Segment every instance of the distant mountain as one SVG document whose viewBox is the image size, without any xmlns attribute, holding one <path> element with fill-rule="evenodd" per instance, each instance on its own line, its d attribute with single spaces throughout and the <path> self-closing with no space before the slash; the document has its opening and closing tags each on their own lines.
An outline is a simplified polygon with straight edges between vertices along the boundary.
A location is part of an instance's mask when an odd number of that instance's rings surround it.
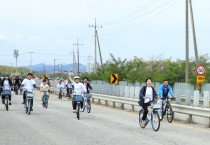
<svg viewBox="0 0 210 145">
<path fill-rule="evenodd" d="M 45 68 L 46 73 L 47 72 L 48 73 L 54 72 L 54 65 L 48 65 L 43 63 L 39 63 L 41 64 L 32 65 L 32 70 L 35 71 L 41 71 L 43 72 Z M 61 68 L 62 68 L 62 72 L 66 72 L 65 71 L 69 72 L 73 70 L 73 64 L 68 64 L 66 65 L 62 65 L 62 67 L 61 67 L 59 66 L 61 65 L 56 65 L 55 70 L 56 72 L 60 72 L 61 70 Z M 86 72 L 86 66 L 82 64 L 80 64 L 80 72 Z M 29 66 L 22 66 L 22 68 L 26 68 L 28 69 L 31 67 Z"/>
</svg>

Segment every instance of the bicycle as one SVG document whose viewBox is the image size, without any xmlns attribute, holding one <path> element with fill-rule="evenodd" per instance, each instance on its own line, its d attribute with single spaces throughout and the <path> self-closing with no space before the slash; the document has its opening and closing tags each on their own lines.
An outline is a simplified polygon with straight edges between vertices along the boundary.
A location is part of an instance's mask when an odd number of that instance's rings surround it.
<svg viewBox="0 0 210 145">
<path fill-rule="evenodd" d="M 58 98 L 61 99 L 62 99 L 62 88 L 59 88 L 59 92 L 58 96 L 59 94 Z"/>
<path fill-rule="evenodd" d="M 72 89 L 69 89 L 68 93 L 67 94 L 68 100 L 71 101 L 72 101 Z"/>
<path fill-rule="evenodd" d="M 6 110 L 9 111 L 9 95 L 11 95 L 11 90 L 3 90 L 3 94 L 5 97 L 4 102 Z"/>
<path fill-rule="evenodd" d="M 42 91 L 44 92 L 44 96 L 43 101 L 44 99 L 43 104 L 43 108 L 46 108 L 47 110 L 48 106 L 49 95 L 47 95 L 47 92 L 49 91 Z"/>
<path fill-rule="evenodd" d="M 76 108 L 76 112 L 72 112 L 75 113 L 76 113 L 78 120 L 80 120 L 80 114 L 81 102 L 83 102 L 83 96 L 81 95 L 74 95 L 73 99 L 74 100 L 72 101 L 77 103 Z"/>
<path fill-rule="evenodd" d="M 18 95 L 18 91 L 19 87 L 18 84 L 15 84 L 14 89 L 15 94 Z"/>
<path fill-rule="evenodd" d="M 172 123 L 174 116 L 174 112 L 171 105 L 170 100 L 171 100 L 168 95 L 166 98 L 166 100 L 161 100 L 163 101 L 162 105 L 161 118 L 161 122 L 163 120 L 165 113 L 167 115 L 167 119 L 169 123 Z"/>
<path fill-rule="evenodd" d="M 161 109 L 161 104 L 156 103 L 156 104 L 153 105 L 152 110 L 150 114 L 151 118 L 150 121 L 151 119 L 151 124 L 154 131 L 158 131 L 160 127 L 160 120 L 158 111 Z M 146 118 L 146 125 L 144 126 L 142 126 L 142 118 L 144 113 L 144 109 L 142 108 L 139 112 L 139 123 L 141 128 L 145 128 L 149 122 L 148 118 Z"/>
<path fill-rule="evenodd" d="M 89 94 L 85 94 L 85 99 L 83 109 L 83 113 L 87 107 L 87 112 L 90 113 L 91 111 L 91 102 L 92 94 L 88 93 Z"/>
<path fill-rule="evenodd" d="M 34 98 L 34 94 L 33 91 L 26 91 L 26 95 L 25 108 L 25 112 L 29 114 L 27 115 L 30 115 L 32 106 L 31 105 L 32 99 Z"/>
</svg>

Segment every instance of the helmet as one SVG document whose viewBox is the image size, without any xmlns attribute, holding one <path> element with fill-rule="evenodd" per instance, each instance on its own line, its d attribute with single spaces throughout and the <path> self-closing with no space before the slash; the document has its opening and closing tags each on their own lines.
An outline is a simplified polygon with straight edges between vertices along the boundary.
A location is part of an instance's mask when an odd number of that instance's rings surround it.
<svg viewBox="0 0 210 145">
<path fill-rule="evenodd" d="M 74 80 L 76 79 L 80 79 L 80 77 L 78 76 L 76 76 L 75 75 Z"/>
</svg>

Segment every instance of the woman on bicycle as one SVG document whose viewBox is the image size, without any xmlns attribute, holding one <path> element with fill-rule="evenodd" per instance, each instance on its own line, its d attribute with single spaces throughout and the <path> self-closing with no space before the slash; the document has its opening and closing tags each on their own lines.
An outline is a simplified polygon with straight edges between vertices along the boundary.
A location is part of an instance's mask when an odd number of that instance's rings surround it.
<svg viewBox="0 0 210 145">
<path fill-rule="evenodd" d="M 1 84 L 1 88 L 2 86 L 3 90 L 10 90 L 10 92 L 13 85 L 12 81 L 9 76 L 10 75 L 5 75 L 5 76 L 2 81 Z M 5 96 L 6 95 L 2 94 L 2 104 L 4 104 Z M 11 95 L 9 95 L 9 105 L 11 105 Z"/>
<path fill-rule="evenodd" d="M 45 79 L 44 79 L 40 86 L 41 99 L 41 103 L 43 106 L 44 98 L 44 93 L 46 90 L 46 95 L 49 96 L 49 92 L 48 92 L 50 88 L 49 87 L 49 86 L 46 81 Z"/>
<path fill-rule="evenodd" d="M 147 78 L 145 82 L 146 82 L 146 86 L 143 86 L 140 91 L 140 93 L 139 100 L 140 98 L 139 105 L 144 109 L 144 113 L 142 119 L 142 125 L 144 128 L 149 121 L 147 118 L 148 110 L 148 106 L 151 106 L 151 102 L 155 101 L 153 100 L 157 98 L 157 94 L 155 90 L 152 86 L 152 80 L 151 78 Z"/>
</svg>

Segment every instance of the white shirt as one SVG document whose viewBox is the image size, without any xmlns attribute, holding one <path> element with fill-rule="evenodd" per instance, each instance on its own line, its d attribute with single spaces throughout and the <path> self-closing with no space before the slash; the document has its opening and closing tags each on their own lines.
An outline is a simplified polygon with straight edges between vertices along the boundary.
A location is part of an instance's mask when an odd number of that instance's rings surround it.
<svg viewBox="0 0 210 145">
<path fill-rule="evenodd" d="M 72 90 L 72 83 L 67 83 L 67 88 L 71 88 Z"/>
<path fill-rule="evenodd" d="M 76 94 L 74 95 L 82 95 L 83 92 L 87 92 L 87 91 L 84 85 L 81 83 L 80 82 L 78 83 L 75 82 L 74 85 L 74 90 Z"/>
<path fill-rule="evenodd" d="M 40 86 L 42 90 L 43 91 L 48 91 L 49 89 L 49 85 L 47 84 L 44 85 L 42 82 Z"/>
<path fill-rule="evenodd" d="M 24 85 L 23 88 L 24 90 L 29 91 L 33 91 L 34 90 L 34 86 L 32 86 L 36 84 L 34 80 L 33 79 L 29 80 L 30 79 L 24 79 L 22 83 L 20 83 Z"/>
<path fill-rule="evenodd" d="M 147 86 L 145 95 L 146 99 L 145 98 L 144 103 L 147 103 L 151 100 L 153 100 L 153 92 L 152 87 L 148 87 Z"/>
<path fill-rule="evenodd" d="M 5 80 L 3 86 L 3 90 L 11 90 L 11 87 L 8 80 Z"/>
<path fill-rule="evenodd" d="M 57 89 L 63 89 L 64 87 L 63 83 L 59 84 L 59 82 L 57 85 Z"/>
</svg>

